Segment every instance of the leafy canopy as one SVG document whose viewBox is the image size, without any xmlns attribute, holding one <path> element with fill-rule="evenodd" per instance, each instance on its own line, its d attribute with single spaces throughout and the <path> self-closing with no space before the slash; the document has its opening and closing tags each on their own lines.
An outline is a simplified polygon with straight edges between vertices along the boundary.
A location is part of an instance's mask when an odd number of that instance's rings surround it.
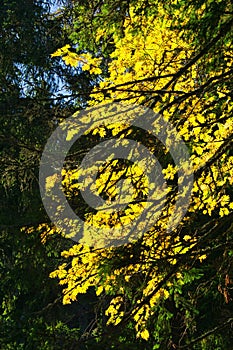
<svg viewBox="0 0 233 350">
<path fill-rule="evenodd" d="M 134 103 L 152 108 L 175 126 L 190 150 L 193 169 L 186 169 L 187 173 L 193 170 L 195 178 L 189 210 L 177 229 L 168 235 L 166 231 L 167 220 L 174 207 L 174 184 L 178 170 L 168 156 L 164 156 L 163 171 L 166 180 L 173 182 L 166 196 L 171 199 L 164 209 L 163 214 L 152 228 L 137 241 L 117 248 L 93 249 L 87 245 L 88 239 L 61 254 L 70 261 L 59 266 L 57 270 L 51 273 L 51 277 L 58 277 L 61 285 L 65 285 L 63 303 L 69 303 L 77 299 L 80 293 L 86 293 L 90 287 L 96 287 L 96 294 L 105 300 L 102 312 L 107 316 L 106 327 L 114 326 L 119 333 L 123 325 L 135 330 L 137 338 L 151 342 L 153 349 L 163 349 L 169 340 L 172 346 L 200 342 L 200 349 L 205 349 L 205 342 L 198 338 L 198 298 L 212 286 L 211 279 L 222 278 L 225 273 L 229 272 L 227 266 L 232 264 L 232 239 L 230 227 L 233 205 L 231 200 L 233 176 L 232 133 L 232 113 L 233 109 L 232 92 L 232 5 L 226 1 L 219 1 L 220 11 L 216 13 L 213 1 L 201 2 L 191 2 L 188 7 L 184 2 L 171 1 L 168 5 L 162 5 L 154 1 L 141 1 L 137 6 L 133 0 L 128 6 L 123 2 L 115 26 L 111 16 L 106 31 L 102 30 L 108 14 L 115 9 L 110 1 L 102 3 L 94 12 L 92 31 L 90 53 L 83 32 L 79 33 L 82 39 L 76 54 L 67 45 L 55 52 L 52 56 L 61 56 L 65 63 L 72 66 L 80 66 L 94 77 L 98 76 L 98 82 L 90 94 L 89 106 L 103 105 L 116 101 L 123 101 L 126 105 Z M 120 193 L 116 185 L 123 175 L 131 181 L 136 178 L 132 197 L 139 199 L 137 204 L 130 204 L 127 212 L 114 216 L 84 210 L 77 205 L 75 209 L 83 215 L 94 226 L 122 224 L 127 219 L 133 221 L 143 207 L 144 199 L 139 197 L 139 192 L 147 196 L 148 184 L 137 167 L 117 160 L 109 163 L 101 171 L 95 185 L 96 191 L 112 200 Z M 157 144 L 150 135 L 144 136 L 128 126 L 115 124 L 92 130 L 88 138 L 101 141 L 107 136 L 136 137 L 149 148 L 151 152 L 156 152 Z M 63 171 L 63 186 L 71 202 L 80 189 L 78 168 L 70 167 Z M 179 313 L 179 335 L 174 331 L 174 321 Z M 82 23 L 88 23 L 90 12 L 83 12 L 84 18 L 78 17 Z M 209 327 L 205 325 L 206 334 L 203 339 L 207 338 Z M 211 288 L 212 297 L 217 295 Z M 88 228 L 83 237 L 88 237 Z M 217 256 L 218 264 L 213 263 Z M 193 33 L 194 26 L 199 29 Z M 81 24 L 77 20 L 76 28 Z M 212 275 L 208 276 L 208 267 Z M 78 37 L 74 32 L 73 39 Z"/>
</svg>

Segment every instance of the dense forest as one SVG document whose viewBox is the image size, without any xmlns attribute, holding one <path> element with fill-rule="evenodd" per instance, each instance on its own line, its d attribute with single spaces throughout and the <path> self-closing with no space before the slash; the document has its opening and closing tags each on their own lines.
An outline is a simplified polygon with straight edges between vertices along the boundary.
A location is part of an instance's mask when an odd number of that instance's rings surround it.
<svg viewBox="0 0 233 350">
<path fill-rule="evenodd" d="M 109 349 L 166 350 L 231 350 L 233 341 L 233 188 L 233 158 L 232 147 L 233 113 L 233 8 L 231 0 L 172 0 L 165 2 L 154 0 L 30 0 L 1 0 L 0 23 L 0 209 L 0 303 L 0 349 L 17 350 Z"/>
</svg>

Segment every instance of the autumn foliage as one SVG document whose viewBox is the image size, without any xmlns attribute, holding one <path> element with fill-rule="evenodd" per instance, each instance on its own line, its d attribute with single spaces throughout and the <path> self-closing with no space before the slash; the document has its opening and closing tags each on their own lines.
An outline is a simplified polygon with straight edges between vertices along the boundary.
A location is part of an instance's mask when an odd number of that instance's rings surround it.
<svg viewBox="0 0 233 350">
<path fill-rule="evenodd" d="M 173 14 L 162 5 L 157 5 L 157 14 L 139 10 L 139 5 L 132 4 L 124 18 L 121 32 L 112 32 L 111 39 L 112 50 L 108 59 L 98 51 L 89 53 L 88 49 L 75 53 L 68 44 L 51 55 L 63 58 L 66 65 L 77 66 L 99 78 L 90 95 L 89 106 L 96 106 L 118 101 L 128 104 L 137 104 L 149 107 L 173 124 L 189 149 L 193 168 L 185 170 L 194 172 L 194 180 L 191 203 L 185 217 L 177 228 L 169 234 L 166 233 L 167 217 L 172 213 L 173 205 L 168 205 L 165 209 L 163 215 L 150 230 L 137 241 L 116 248 L 94 249 L 85 244 L 76 244 L 70 249 L 61 254 L 69 261 L 60 266 L 50 276 L 59 278 L 64 294 L 63 303 L 69 303 L 78 299 L 80 293 L 86 293 L 90 287 L 95 287 L 97 296 L 102 300 L 101 309 L 106 317 L 106 323 L 104 328 L 110 326 L 135 328 L 136 337 L 152 342 L 154 349 L 162 349 L 165 329 L 172 348 L 184 348 L 180 345 L 194 341 L 197 325 L 194 317 L 197 301 L 211 284 L 207 271 L 211 269 L 212 279 L 222 278 L 232 262 L 232 238 L 230 228 L 233 205 L 231 200 L 233 177 L 233 158 L 231 147 L 233 100 L 232 99 L 232 37 L 229 33 L 232 29 L 232 20 L 228 14 L 223 15 L 212 37 L 202 44 L 189 30 L 190 18 L 181 15 L 182 6 L 176 8 L 177 2 L 173 1 Z M 96 184 L 97 190 L 112 199 L 117 193 L 116 183 L 123 175 L 128 179 L 137 178 L 135 192 L 142 190 L 146 197 L 148 184 L 141 177 L 140 169 L 131 165 L 124 166 L 117 159 L 102 170 Z M 111 225 L 135 218 L 143 206 L 143 200 L 136 205 L 131 205 L 120 219 L 100 212 L 86 214 L 86 220 L 95 225 Z M 117 123 L 115 125 L 103 126 L 92 131 L 92 135 L 98 136 L 103 141 L 107 134 L 116 137 L 133 137 L 135 131 Z M 82 185 L 72 180 L 79 178 L 78 169 L 64 170 L 63 186 L 66 190 L 68 198 L 72 198 Z M 166 180 L 174 181 L 178 170 L 169 159 L 165 164 L 163 173 Z M 109 33 L 100 26 L 96 29 L 94 41 L 97 47 L 103 45 Z M 197 9 L 190 7 L 189 14 L 195 13 L 197 23 L 202 21 L 208 5 L 204 3 Z M 151 152 L 155 152 L 158 145 L 147 135 L 139 139 L 147 145 Z M 178 344 L 173 327 L 173 318 L 180 316 L 180 337 Z M 215 266 L 212 261 L 215 255 L 220 265 Z M 204 349 L 204 343 L 195 349 Z M 173 191 L 168 194 L 173 201 Z M 100 318 L 97 322 L 97 328 L 101 323 Z"/>
</svg>

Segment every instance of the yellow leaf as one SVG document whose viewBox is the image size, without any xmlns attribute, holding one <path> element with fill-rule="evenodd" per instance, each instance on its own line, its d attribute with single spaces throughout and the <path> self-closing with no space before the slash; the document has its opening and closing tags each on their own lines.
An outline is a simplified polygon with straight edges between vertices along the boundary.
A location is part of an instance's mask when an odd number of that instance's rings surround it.
<svg viewBox="0 0 233 350">
<path fill-rule="evenodd" d="M 146 329 L 144 329 L 144 330 L 140 332 L 140 335 L 142 339 L 147 340 L 148 340 L 150 335 L 149 336 L 149 331 Z"/>
<path fill-rule="evenodd" d="M 103 286 L 99 286 L 96 291 L 96 295 L 99 296 L 103 291 Z"/>
</svg>

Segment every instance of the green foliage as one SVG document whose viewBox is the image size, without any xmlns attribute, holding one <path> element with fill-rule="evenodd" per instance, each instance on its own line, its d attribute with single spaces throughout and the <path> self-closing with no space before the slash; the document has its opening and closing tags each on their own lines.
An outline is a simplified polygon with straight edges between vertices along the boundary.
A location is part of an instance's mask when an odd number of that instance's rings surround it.
<svg viewBox="0 0 233 350">
<path fill-rule="evenodd" d="M 49 14 L 51 3 L 42 1 L 5 1 L 1 2 L 0 21 L 0 44 L 1 48 L 0 59 L 0 212 L 0 275 L 1 279 L 0 292 L 0 349 L 42 349 L 47 350 L 68 348 L 70 344 L 79 338 L 79 329 L 83 324 L 79 318 L 76 324 L 72 323 L 80 309 L 61 306 L 60 288 L 49 277 L 49 273 L 61 262 L 60 253 L 64 246 L 69 247 L 71 243 L 58 236 L 50 237 L 42 244 L 41 233 L 35 228 L 42 222 L 49 222 L 42 205 L 38 185 L 38 168 L 41 155 L 47 139 L 60 120 L 70 115 L 85 98 L 77 98 L 71 94 L 74 88 L 88 91 L 92 82 L 84 73 L 78 82 L 74 75 L 74 71 L 53 60 L 50 55 L 67 40 L 63 30 L 63 19 Z M 22 227 L 32 227 L 30 234 L 26 234 Z M 71 100 L 61 96 L 65 93 L 71 96 Z"/>
</svg>

